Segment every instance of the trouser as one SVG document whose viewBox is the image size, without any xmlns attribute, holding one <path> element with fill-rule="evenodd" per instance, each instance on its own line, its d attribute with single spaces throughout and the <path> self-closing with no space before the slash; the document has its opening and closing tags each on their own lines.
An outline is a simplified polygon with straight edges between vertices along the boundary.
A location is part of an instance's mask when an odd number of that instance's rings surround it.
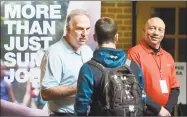
<svg viewBox="0 0 187 117">
<path fill-rule="evenodd" d="M 64 113 L 56 112 L 52 112 L 51 111 L 50 116 L 74 116 L 74 114 L 72 113 Z"/>
<path fill-rule="evenodd" d="M 151 111 L 147 109 L 144 111 L 144 116 L 159 116 L 157 115 Z"/>
</svg>

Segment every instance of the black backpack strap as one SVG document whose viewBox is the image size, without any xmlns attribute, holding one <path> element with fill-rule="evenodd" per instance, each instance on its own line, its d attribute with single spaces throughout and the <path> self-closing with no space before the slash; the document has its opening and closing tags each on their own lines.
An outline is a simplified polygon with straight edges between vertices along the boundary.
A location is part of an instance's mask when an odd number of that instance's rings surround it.
<svg viewBox="0 0 187 117">
<path fill-rule="evenodd" d="M 126 59 L 125 64 L 126 66 L 132 74 L 134 74 L 137 79 L 139 79 L 138 76 L 139 78 L 138 73 L 138 64 L 135 62 L 129 59 Z M 139 82 L 140 82 L 140 81 L 139 80 Z"/>
<path fill-rule="evenodd" d="M 88 64 L 90 64 L 96 67 L 103 72 L 105 69 L 105 67 L 103 65 L 96 61 L 92 59 L 93 60 L 88 61 Z"/>
<path fill-rule="evenodd" d="M 100 78 L 96 78 L 94 79 L 96 84 L 96 87 L 99 87 L 99 91 L 100 93 L 97 98 L 98 98 L 98 103 L 100 106 L 103 112 L 106 108 L 109 108 L 109 105 L 105 105 L 107 106 L 103 108 L 101 101 L 103 99 L 100 99 L 100 95 L 104 94 L 103 93 L 103 87 L 102 89 L 100 83 L 102 82 L 100 81 L 104 79 L 101 79 L 106 77 L 102 75 L 105 75 L 106 72 L 107 74 L 107 71 L 111 68 L 104 67 L 103 65 L 96 61 L 92 59 L 93 60 L 88 61 L 88 64 L 92 65 L 93 66 L 94 66 L 101 71 L 101 75 L 102 74 Z M 107 102 L 109 102 L 109 99 L 110 98 L 106 97 L 106 100 L 108 100 Z M 107 90 L 106 92 L 108 92 Z"/>
<path fill-rule="evenodd" d="M 132 68 L 131 70 L 131 65 L 132 61 L 130 59 L 126 59 L 124 63 L 123 62 L 122 66 L 125 66 L 127 70 L 131 73 L 133 73 Z"/>
<path fill-rule="evenodd" d="M 91 60 L 87 62 L 90 67 L 91 70 L 94 75 L 95 79 L 94 77 L 95 86 L 94 84 L 95 87 L 100 87 L 101 77 L 102 79 L 103 74 L 105 71 L 105 67 L 103 65 L 96 61 L 92 59 L 93 60 Z"/>
<path fill-rule="evenodd" d="M 91 103 L 91 108 L 89 114 L 89 116 L 98 115 L 96 116 L 102 115 L 103 111 L 102 105 L 99 98 L 99 94 L 100 96 L 102 91 L 99 90 L 101 90 L 100 85 L 101 80 L 103 73 L 105 69 L 105 67 L 103 65 L 96 61 L 92 59 L 91 60 L 87 62 L 91 70 L 93 75 L 94 75 L 94 88 L 93 92 L 94 94 L 92 98 L 93 103 Z"/>
<path fill-rule="evenodd" d="M 131 63 L 131 60 L 130 59 L 126 59 L 125 64 L 130 67 Z"/>
</svg>

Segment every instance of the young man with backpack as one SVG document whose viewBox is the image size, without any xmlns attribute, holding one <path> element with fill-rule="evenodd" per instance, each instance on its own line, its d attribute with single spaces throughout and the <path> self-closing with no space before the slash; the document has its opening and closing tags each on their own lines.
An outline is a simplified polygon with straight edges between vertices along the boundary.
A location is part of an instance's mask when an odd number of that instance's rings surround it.
<svg viewBox="0 0 187 117">
<path fill-rule="evenodd" d="M 143 90 L 144 88 L 144 82 L 142 72 L 139 66 L 133 61 L 127 59 L 126 54 L 124 50 L 116 49 L 116 44 L 118 40 L 117 25 L 113 19 L 107 17 L 103 17 L 96 22 L 95 27 L 95 31 L 94 38 L 97 43 L 99 48 L 95 50 L 94 54 L 92 59 L 83 65 L 80 70 L 78 79 L 76 99 L 74 107 L 75 115 L 86 116 L 84 115 L 99 116 L 107 116 L 105 115 L 114 116 L 142 116 L 144 108 L 144 98 L 145 94 Z"/>
</svg>

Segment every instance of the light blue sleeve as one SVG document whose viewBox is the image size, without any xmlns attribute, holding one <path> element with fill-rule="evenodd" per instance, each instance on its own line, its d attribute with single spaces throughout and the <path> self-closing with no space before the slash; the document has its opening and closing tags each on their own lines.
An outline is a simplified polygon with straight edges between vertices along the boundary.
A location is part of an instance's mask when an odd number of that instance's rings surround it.
<svg viewBox="0 0 187 117">
<path fill-rule="evenodd" d="M 50 53 L 47 55 L 47 59 L 45 68 L 46 70 L 44 74 L 44 78 L 42 80 L 41 84 L 41 88 L 42 90 L 50 88 L 56 86 L 58 86 L 60 82 L 62 76 L 63 66 L 63 65 L 60 54 L 57 52 L 52 52 L 54 53 Z"/>
</svg>

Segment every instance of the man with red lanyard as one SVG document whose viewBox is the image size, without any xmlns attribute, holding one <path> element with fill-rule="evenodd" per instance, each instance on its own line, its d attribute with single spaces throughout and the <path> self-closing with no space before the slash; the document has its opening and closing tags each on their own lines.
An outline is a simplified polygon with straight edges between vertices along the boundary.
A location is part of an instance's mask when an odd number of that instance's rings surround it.
<svg viewBox="0 0 187 117">
<path fill-rule="evenodd" d="M 179 82 L 177 76 L 176 77 L 175 65 L 174 61 L 171 55 L 167 52 L 161 48 L 160 44 L 163 38 L 164 38 L 165 30 L 165 24 L 162 19 L 161 19 L 157 17 L 153 17 L 148 20 L 145 25 L 143 32 L 143 39 L 139 44 L 134 47 L 131 48 L 128 52 L 128 58 L 133 60 L 139 64 L 142 69 L 144 75 L 145 81 L 145 86 L 146 92 L 153 100 L 150 101 L 148 97 L 147 100 L 147 106 L 148 112 L 149 112 L 153 113 L 151 115 L 167 116 L 171 116 L 171 114 L 173 110 L 174 105 L 177 104 L 179 93 Z"/>
</svg>

